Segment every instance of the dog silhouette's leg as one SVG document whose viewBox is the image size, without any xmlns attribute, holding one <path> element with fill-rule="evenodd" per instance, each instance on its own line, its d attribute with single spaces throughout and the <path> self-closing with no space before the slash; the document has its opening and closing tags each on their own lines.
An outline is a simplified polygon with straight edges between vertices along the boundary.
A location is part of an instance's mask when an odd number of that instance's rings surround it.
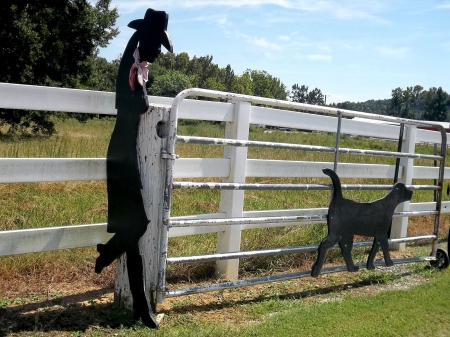
<svg viewBox="0 0 450 337">
<path fill-rule="evenodd" d="M 374 262 L 375 257 L 377 252 L 378 252 L 379 246 L 379 240 L 375 236 L 371 250 L 369 254 L 366 267 L 368 270 L 372 270 L 375 269 Z"/>
<path fill-rule="evenodd" d="M 390 257 L 389 249 L 388 238 L 384 236 L 383 237 L 378 239 L 378 241 L 380 244 L 382 248 L 385 262 L 385 264 L 388 268 L 389 267 L 393 266 L 394 264 L 391 258 Z"/>
<path fill-rule="evenodd" d="M 311 275 L 312 277 L 316 277 L 319 275 L 325 261 L 327 251 L 336 244 L 337 240 L 338 241 L 336 237 L 326 236 L 322 241 L 319 246 L 318 252 L 318 256 L 312 268 Z"/>
<path fill-rule="evenodd" d="M 349 235 L 347 236 L 343 236 L 339 242 L 339 243 L 343 257 L 347 267 L 348 272 L 355 272 L 359 270 L 359 267 L 354 264 L 351 253 L 352 253 L 353 239 L 353 235 Z"/>
</svg>

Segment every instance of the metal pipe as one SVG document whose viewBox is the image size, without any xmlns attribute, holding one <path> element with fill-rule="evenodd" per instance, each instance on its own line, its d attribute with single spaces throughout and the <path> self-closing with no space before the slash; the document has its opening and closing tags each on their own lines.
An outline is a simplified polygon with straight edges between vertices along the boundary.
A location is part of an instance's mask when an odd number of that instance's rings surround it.
<svg viewBox="0 0 450 337">
<path fill-rule="evenodd" d="M 241 147 L 253 147 L 266 148 L 283 149 L 307 151 L 330 152 L 336 153 L 336 149 L 332 147 L 315 146 L 283 143 L 277 143 L 253 141 L 248 141 L 220 138 L 199 137 L 183 136 L 177 136 L 177 141 L 184 143 L 212 145 L 223 145 Z M 443 156 L 409 153 L 404 153 L 384 151 L 344 148 L 339 148 L 337 152 L 344 154 L 367 155 L 390 157 L 421 159 L 425 159 L 441 161 L 443 160 Z"/>
<path fill-rule="evenodd" d="M 336 134 L 336 139 L 335 154 L 333 170 L 337 173 L 338 163 L 339 152 L 340 146 L 341 127 L 342 121 L 342 114 L 339 110 L 338 112 L 338 122 Z"/>
<path fill-rule="evenodd" d="M 437 251 L 438 247 L 439 230 L 440 222 L 442 201 L 444 181 L 445 162 L 447 146 L 447 137 L 446 130 L 442 127 L 437 129 L 440 129 L 442 142 L 441 143 L 441 157 L 444 159 L 440 163 L 439 167 L 438 186 L 440 189 L 436 191 L 436 210 L 438 213 L 435 218 L 434 229 L 434 233 L 437 239 L 433 240 L 432 249 L 432 255 L 436 256 Z"/>
<path fill-rule="evenodd" d="M 379 151 L 356 150 L 350 149 L 339 149 L 338 153 L 347 153 L 380 156 L 404 157 L 409 158 L 440 160 L 439 182 L 438 180 L 439 190 L 436 205 L 436 210 L 438 214 L 435 219 L 435 232 L 436 238 L 439 229 L 440 213 L 445 162 L 446 134 L 444 127 L 437 123 L 419 121 L 389 116 L 385 116 L 359 112 L 305 104 L 238 94 L 194 88 L 185 90 L 178 94 L 173 101 L 169 118 L 168 135 L 168 139 L 166 149 L 166 153 L 170 155 L 175 154 L 175 145 L 177 137 L 176 133 L 178 116 L 178 109 L 183 99 L 189 96 L 193 95 L 216 98 L 221 98 L 225 100 L 240 101 L 279 107 L 284 107 L 307 111 L 323 113 L 333 115 L 341 114 L 348 117 L 358 117 L 396 123 L 430 127 L 431 126 L 436 128 L 442 133 L 441 156 L 406 154 L 399 156 L 399 154 Z M 158 302 L 162 302 L 164 295 L 171 296 L 171 295 L 196 293 L 203 288 L 207 291 L 222 289 L 249 284 L 248 280 L 229 282 L 229 286 L 215 285 L 200 287 L 188 288 L 171 292 L 165 292 L 165 273 L 167 254 L 167 248 L 168 230 L 170 223 L 170 210 L 173 176 L 173 164 L 174 160 L 167 160 L 166 173 L 163 216 L 163 223 L 160 244 L 161 255 L 159 263 L 157 294 L 157 298 Z M 277 276 L 272 277 L 270 276 L 266 278 L 259 278 L 259 281 L 252 283 L 262 283 L 275 281 Z M 395 261 L 395 263 L 399 263 L 414 262 L 420 260 L 420 258 L 414 258 Z M 345 267 L 338 267 L 323 270 L 324 273 L 333 271 L 344 270 Z M 437 248 L 437 239 L 434 239 L 433 248 L 434 256 Z M 299 273 L 293 273 L 290 278 L 299 277 Z M 309 271 L 303 272 L 303 276 L 309 275 Z M 289 279 L 285 274 L 284 279 Z M 429 257 L 421 259 L 431 259 Z"/>
<path fill-rule="evenodd" d="M 327 152 L 334 153 L 336 148 L 330 147 L 318 146 L 295 144 L 285 143 L 267 142 L 259 141 L 243 140 L 239 140 L 223 138 L 200 137 L 188 136 L 181 136 L 177 135 L 177 142 L 184 143 L 200 144 L 207 145 L 222 145 L 240 147 L 270 148 L 275 149 L 282 149 L 295 150 L 310 151 Z"/>
<path fill-rule="evenodd" d="M 211 219 L 180 220 L 170 220 L 169 228 L 191 227 L 204 226 L 208 226 L 227 225 L 231 226 L 236 225 L 263 223 L 277 223 L 305 221 L 313 221 L 322 222 L 326 220 L 327 214 L 321 214 L 319 215 L 288 216 L 270 217 L 244 218 Z M 438 211 L 407 211 L 403 212 L 398 212 L 394 213 L 394 216 L 408 217 L 411 216 L 435 215 Z"/>
<path fill-rule="evenodd" d="M 195 88 L 191 88 L 183 91 L 178 94 L 173 101 L 172 108 L 178 107 L 183 99 L 190 96 L 199 96 L 222 99 L 226 101 L 232 101 L 251 102 L 255 104 L 267 105 L 267 106 L 291 108 L 304 111 L 315 112 L 337 116 L 340 111 L 344 117 L 357 117 L 382 121 L 399 124 L 401 123 L 419 126 L 432 127 L 445 132 L 445 128 L 438 123 L 425 121 L 421 121 L 391 116 L 381 115 L 363 112 L 320 106 L 274 99 L 239 94 L 226 92 Z"/>
<path fill-rule="evenodd" d="M 276 275 L 272 275 L 263 277 L 233 281 L 207 285 L 184 288 L 165 291 L 165 297 L 172 297 L 189 295 L 213 291 L 236 288 L 237 287 L 248 286 L 279 281 L 283 281 L 310 276 L 311 270 L 307 270 L 299 272 Z M 423 257 L 419 257 L 399 259 L 393 259 L 394 264 L 398 264 L 411 263 L 423 261 L 432 261 L 433 257 L 425 256 Z M 347 270 L 346 266 L 335 266 L 337 267 L 323 268 L 320 274 L 327 274 Z M 384 266 L 384 260 L 374 262 L 376 266 Z M 366 264 L 356 264 L 361 268 L 366 268 Z"/>
<path fill-rule="evenodd" d="M 174 182 L 172 186 L 175 189 L 198 189 L 221 190 L 332 190 L 332 184 L 269 184 L 247 183 L 228 183 L 188 182 Z M 392 189 L 392 185 L 370 184 L 342 184 L 342 190 L 388 190 Z M 406 185 L 407 188 L 411 190 L 437 190 L 440 188 L 435 185 Z"/>
<path fill-rule="evenodd" d="M 400 125 L 399 138 L 398 143 L 397 152 L 401 153 L 403 141 L 403 138 L 405 126 L 402 122 Z M 401 158 L 397 157 L 396 161 L 394 177 L 394 184 L 397 183 L 398 179 L 399 170 L 400 164 L 400 159 Z M 436 155 L 436 153 L 433 154 Z"/>
<path fill-rule="evenodd" d="M 298 253 L 313 252 L 317 251 L 319 245 L 310 245 L 306 246 L 282 247 L 278 248 L 238 252 L 220 253 L 191 256 L 171 257 L 167 258 L 167 264 L 192 263 L 196 263 L 239 258 L 248 258 L 277 255 Z M 388 243 L 396 243 L 411 242 L 423 240 L 432 240 L 436 238 L 435 235 L 427 235 L 425 236 L 420 236 L 394 239 L 390 239 Z M 354 242 L 354 247 L 363 247 L 372 245 L 374 241 L 361 241 L 357 242 Z M 340 247 L 336 245 L 331 249 L 336 249 Z"/>
<path fill-rule="evenodd" d="M 291 216 L 269 217 L 247 218 L 239 218 L 217 219 L 209 219 L 187 220 L 180 220 L 170 221 L 170 228 L 180 227 L 201 226 L 229 225 L 238 225 L 260 223 L 292 222 L 302 220 L 313 221 L 311 220 L 322 221 L 322 222 L 326 220 L 326 215 L 305 215 L 303 216 Z"/>
<path fill-rule="evenodd" d="M 384 151 L 369 150 L 357 149 L 353 149 L 341 148 L 338 152 L 347 154 L 366 155 L 378 156 L 389 157 L 407 158 L 414 159 L 425 159 L 443 161 L 445 157 L 423 154 L 407 153 L 403 153 Z"/>
</svg>

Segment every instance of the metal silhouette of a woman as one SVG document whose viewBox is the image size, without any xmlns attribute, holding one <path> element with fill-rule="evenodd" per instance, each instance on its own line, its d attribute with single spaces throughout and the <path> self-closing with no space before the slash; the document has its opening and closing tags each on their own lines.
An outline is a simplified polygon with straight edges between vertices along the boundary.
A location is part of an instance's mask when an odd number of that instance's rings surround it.
<svg viewBox="0 0 450 337">
<path fill-rule="evenodd" d="M 172 44 L 167 32 L 168 16 L 167 12 L 148 9 L 143 19 L 133 20 L 128 26 L 136 30 L 127 44 L 120 63 L 116 84 L 116 99 L 117 117 L 115 127 L 112 134 L 107 154 L 107 172 L 108 216 L 107 231 L 115 234 L 107 243 L 96 245 L 99 253 L 94 270 L 99 273 L 125 252 L 127 256 L 127 265 L 130 288 L 133 299 L 134 319 L 141 319 L 146 326 L 157 329 L 158 325 L 152 314 L 148 299 L 149 293 L 144 289 L 142 258 L 139 251 L 139 240 L 145 232 L 149 223 L 144 207 L 141 191 L 142 187 L 139 170 L 136 145 L 138 128 L 140 116 L 147 111 L 149 105 L 145 85 L 147 75 L 146 62 L 153 63 L 161 51 L 161 44 L 169 51 L 173 52 Z"/>
</svg>

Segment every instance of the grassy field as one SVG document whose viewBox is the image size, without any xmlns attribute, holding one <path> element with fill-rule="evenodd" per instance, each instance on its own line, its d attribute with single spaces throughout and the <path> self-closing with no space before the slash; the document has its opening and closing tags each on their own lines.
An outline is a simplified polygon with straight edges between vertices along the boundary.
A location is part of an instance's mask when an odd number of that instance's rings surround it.
<svg viewBox="0 0 450 337">
<path fill-rule="evenodd" d="M 0 184 L 0 230 L 7 230 L 105 222 L 107 206 L 105 181 L 89 182 L 38 183 L 20 184 Z M 47 292 L 47 300 L 58 298 L 55 284 L 84 285 L 83 293 L 89 289 L 111 287 L 114 279 L 114 267 L 107 268 L 100 276 L 93 274 L 93 265 L 97 254 L 93 247 L 63 251 L 0 257 L 0 299 L 5 296 L 4 305 L 13 304 L 14 293 L 29 301 L 30 296 Z M 0 136 L 0 157 L 99 157 L 104 158 L 115 121 L 94 119 L 83 125 L 71 120 L 57 123 L 58 135 L 50 137 L 23 137 Z M 305 227 L 292 226 L 244 231 L 242 238 L 242 250 L 318 243 L 326 234 L 325 224 Z M 246 191 L 244 210 L 283 209 L 317 207 L 327 207 L 329 200 L 329 193 L 309 191 Z M 243 259 L 240 264 L 240 276 L 261 276 L 289 270 L 309 269 L 314 259 L 314 254 L 293 254 L 267 258 Z M 218 212 L 219 208 L 219 192 L 199 190 L 193 191 L 175 190 L 173 197 L 172 216 Z M 323 133 L 288 133 L 277 131 L 265 134 L 262 129 L 251 128 L 250 139 L 255 140 L 334 146 L 335 135 Z M 175 256 L 216 252 L 216 235 L 208 234 L 181 238 L 171 238 L 169 244 L 169 256 Z M 181 265 L 171 266 L 168 271 L 168 282 L 174 286 L 188 282 L 201 282 L 213 277 L 214 263 L 204 263 L 197 265 Z M 258 158 L 282 160 L 305 160 L 333 162 L 332 154 L 281 150 L 249 149 L 249 158 Z M 356 137 L 342 136 L 341 146 L 380 150 L 396 151 L 397 143 Z M 179 144 L 176 152 L 183 157 L 222 157 L 223 151 L 221 147 Z M 181 125 L 179 133 L 185 135 L 214 136 L 223 137 L 223 125 L 200 124 Z M 409 235 L 432 233 L 432 218 L 416 217 L 410 220 Z M 396 160 L 389 158 L 340 155 L 340 162 L 354 162 L 394 164 Z M 276 183 L 329 183 L 328 177 L 321 179 L 273 179 L 249 178 L 247 182 Z M 359 201 L 368 201 L 382 196 L 385 192 L 367 191 L 344 192 L 349 197 Z M 265 310 L 274 305 L 277 312 L 286 310 L 290 312 L 289 301 L 277 300 L 273 303 L 263 299 Z M 429 254 L 429 247 L 411 245 L 408 251 L 401 254 Z M 413 201 L 432 201 L 432 192 L 414 193 Z M 367 255 L 366 249 L 355 250 L 355 260 L 363 262 Z M 224 335 L 231 328 L 224 326 L 210 334 L 205 330 L 204 335 Z M 443 216 L 441 233 L 447 233 L 449 225 L 448 216 Z M 432 146 L 418 145 L 417 151 L 421 153 L 432 153 Z M 329 263 L 343 263 L 337 252 L 330 255 Z M 306 315 L 312 315 L 311 311 L 294 310 L 297 320 Z M 265 322 L 258 324 L 258 337 L 265 330 L 269 329 Z M 252 336 L 252 329 L 243 327 L 241 332 L 243 336 Z M 182 313 L 175 321 L 186 319 L 190 325 L 189 315 Z M 389 180 L 377 179 L 371 183 L 390 184 Z M 267 318 L 268 323 L 285 317 L 281 314 L 274 318 Z M 344 179 L 343 183 L 361 183 L 356 179 Z M 416 165 L 433 165 L 428 161 L 416 161 Z M 169 324 L 170 329 L 165 331 L 170 334 L 179 328 Z M 367 283 L 373 276 L 367 274 L 365 280 L 353 281 Z M 200 321 L 193 319 L 192 332 Z M 189 306 L 190 300 L 186 300 L 184 307 Z M 181 328 L 179 335 L 189 335 L 184 333 Z M 38 330 L 45 330 L 37 323 Z M 267 288 L 269 296 L 273 289 Z M 424 184 L 431 182 L 417 181 Z"/>
</svg>

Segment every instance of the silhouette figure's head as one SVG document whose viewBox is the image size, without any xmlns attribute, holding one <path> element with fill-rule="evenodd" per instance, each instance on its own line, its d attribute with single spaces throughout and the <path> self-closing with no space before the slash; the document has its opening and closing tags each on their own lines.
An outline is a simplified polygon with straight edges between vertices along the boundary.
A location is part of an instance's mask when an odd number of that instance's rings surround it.
<svg viewBox="0 0 450 337">
<path fill-rule="evenodd" d="M 167 32 L 168 18 L 168 14 L 164 11 L 156 11 L 149 8 L 146 12 L 144 18 L 131 21 L 127 26 L 136 30 L 139 38 L 139 48 L 140 60 L 143 61 L 154 62 L 157 57 L 161 52 L 161 44 L 170 52 L 173 53 L 173 45 Z"/>
</svg>

